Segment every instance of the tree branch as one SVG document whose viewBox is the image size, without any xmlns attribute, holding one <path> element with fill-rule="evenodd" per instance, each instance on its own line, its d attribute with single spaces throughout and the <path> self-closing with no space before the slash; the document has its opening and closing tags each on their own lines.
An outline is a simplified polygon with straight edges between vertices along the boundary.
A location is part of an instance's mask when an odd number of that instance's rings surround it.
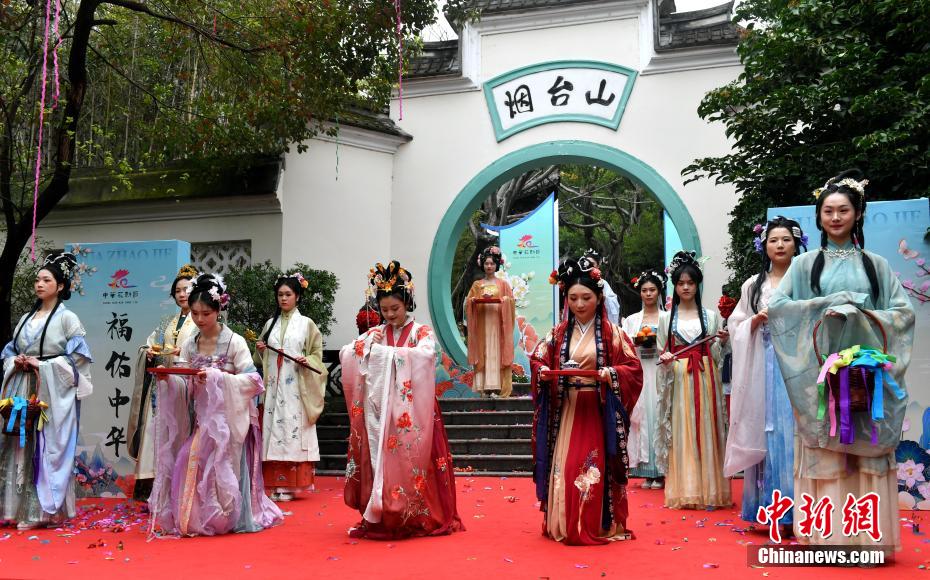
<svg viewBox="0 0 930 580">
<path fill-rule="evenodd" d="M 244 53 L 251 54 L 265 51 L 268 47 L 251 47 L 243 46 L 220 37 L 205 29 L 193 23 L 174 16 L 160 13 L 154 11 L 144 4 L 131 0 L 104 0 L 100 3 L 121 7 L 133 11 L 145 14 L 161 20 L 177 24 L 213 41 L 213 42 Z"/>
</svg>

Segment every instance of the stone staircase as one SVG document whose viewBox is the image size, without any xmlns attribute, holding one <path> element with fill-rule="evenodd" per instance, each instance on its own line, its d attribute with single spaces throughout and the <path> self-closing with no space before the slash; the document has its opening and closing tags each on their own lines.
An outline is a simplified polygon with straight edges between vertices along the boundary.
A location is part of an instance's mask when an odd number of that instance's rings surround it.
<svg viewBox="0 0 930 580">
<path fill-rule="evenodd" d="M 531 431 L 533 408 L 531 397 L 522 393 L 528 392 L 528 385 L 514 385 L 514 397 L 505 399 L 460 398 L 440 398 L 440 404 L 456 470 L 485 475 L 514 476 L 530 476 L 532 470 Z M 317 465 L 317 472 L 326 475 L 341 475 L 345 470 L 348 432 L 348 415 L 344 399 L 335 397 L 327 401 L 327 406 L 317 425 L 317 433 L 320 444 L 321 460 Z"/>
</svg>

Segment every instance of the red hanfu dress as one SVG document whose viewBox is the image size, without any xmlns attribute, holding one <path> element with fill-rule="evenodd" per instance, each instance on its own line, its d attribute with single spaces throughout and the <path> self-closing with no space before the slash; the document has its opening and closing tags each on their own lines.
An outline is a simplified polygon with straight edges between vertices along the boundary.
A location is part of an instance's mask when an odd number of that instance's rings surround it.
<svg viewBox="0 0 930 580">
<path fill-rule="evenodd" d="M 628 505 L 626 492 L 628 461 L 626 445 L 630 414 L 642 389 L 642 368 L 629 338 L 620 327 L 598 314 L 590 327 L 583 333 L 572 317 L 559 324 L 537 348 L 531 360 L 535 410 L 533 436 L 534 458 L 534 479 L 542 510 L 545 514 L 543 533 L 548 537 L 572 545 L 592 545 L 633 538 L 633 534 L 627 526 Z M 570 359 L 579 364 L 582 370 L 609 369 L 610 379 L 608 383 L 586 378 L 562 377 L 556 381 L 544 382 L 539 379 L 539 369 L 544 366 L 554 370 L 559 369 Z"/>
</svg>

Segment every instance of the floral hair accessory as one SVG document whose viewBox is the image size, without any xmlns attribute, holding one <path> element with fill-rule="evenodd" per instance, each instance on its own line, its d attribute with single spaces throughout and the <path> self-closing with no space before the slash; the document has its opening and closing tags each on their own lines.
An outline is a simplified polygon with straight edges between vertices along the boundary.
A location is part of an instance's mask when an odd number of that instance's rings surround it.
<svg viewBox="0 0 930 580">
<path fill-rule="evenodd" d="M 633 279 L 631 282 L 635 289 L 639 289 L 644 284 L 652 279 L 654 279 L 660 283 L 658 285 L 661 291 L 667 283 L 667 273 L 654 270 L 640 272 L 640 275 Z"/>
<path fill-rule="evenodd" d="M 555 285 L 559 283 L 558 276 L 558 272 L 555 268 L 550 274 L 548 280 L 551 285 Z"/>
<path fill-rule="evenodd" d="M 288 278 L 293 278 L 297 280 L 299 285 L 303 289 L 308 289 L 309 283 L 303 276 L 300 272 L 293 272 L 295 273 L 288 274 L 283 277 Z"/>
<path fill-rule="evenodd" d="M 681 250 L 675 254 L 670 264 L 666 267 L 665 272 L 670 274 L 686 264 L 691 264 L 703 271 L 703 263 L 710 259 L 706 257 L 696 258 L 696 251 L 689 251 Z"/>
<path fill-rule="evenodd" d="M 72 277 L 72 272 L 77 265 L 77 261 L 73 253 L 67 252 L 61 252 L 55 255 L 50 255 L 46 257 L 42 267 L 45 268 L 51 266 L 57 267 L 62 273 L 64 277 L 70 280 Z"/>
<path fill-rule="evenodd" d="M 756 223 L 753 228 L 753 232 L 757 234 L 761 234 L 764 232 L 765 228 L 766 227 L 761 224 Z"/>
<path fill-rule="evenodd" d="M 581 257 L 577 262 L 579 270 L 583 273 L 587 274 L 590 278 L 596 282 L 599 287 L 603 287 L 605 283 L 597 266 L 594 258 L 587 254 Z"/>
<path fill-rule="evenodd" d="M 478 255 L 478 266 L 483 268 L 485 260 L 489 257 L 494 258 L 494 261 L 502 265 L 506 263 L 506 259 L 501 250 L 498 246 L 489 246 Z"/>
<path fill-rule="evenodd" d="M 407 270 L 400 266 L 398 261 L 394 260 L 389 263 L 386 268 L 382 263 L 377 263 L 375 267 L 370 269 L 369 277 L 369 286 L 365 294 L 370 297 L 376 297 L 378 293 L 389 294 L 396 291 L 405 293 L 408 297 L 412 297 L 414 289 L 414 285 L 412 281 L 412 276 Z"/>
<path fill-rule="evenodd" d="M 838 181 L 828 180 L 826 184 L 823 187 L 815 189 L 812 196 L 819 201 L 820 196 L 826 191 L 835 191 L 840 187 L 846 187 L 855 191 L 864 197 L 865 193 L 865 186 L 869 184 L 869 180 L 865 179 L 858 181 L 852 178 L 847 177 Z"/>
<path fill-rule="evenodd" d="M 176 278 L 189 278 L 194 279 L 199 275 L 198 271 L 190 264 L 186 264 L 180 268 L 177 274 Z"/>
</svg>

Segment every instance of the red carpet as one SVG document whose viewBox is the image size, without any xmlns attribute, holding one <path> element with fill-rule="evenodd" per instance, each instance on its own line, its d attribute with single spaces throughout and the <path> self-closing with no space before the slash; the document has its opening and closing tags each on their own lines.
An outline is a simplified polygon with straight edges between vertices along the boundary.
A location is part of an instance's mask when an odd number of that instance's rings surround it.
<svg viewBox="0 0 930 580">
<path fill-rule="evenodd" d="M 349 539 L 345 531 L 360 518 L 342 503 L 340 478 L 319 478 L 317 492 L 281 506 L 292 513 L 280 527 L 260 533 L 146 542 L 145 517 L 123 500 L 81 501 L 80 514 L 66 529 L 19 532 L 13 528 L 0 528 L 0 578 L 169 578 L 288 578 L 483 578 L 719 578 L 916 578 L 929 573 L 918 566 L 930 566 L 930 534 L 914 535 L 909 519 L 902 520 L 904 550 L 897 554 L 895 565 L 872 569 L 790 568 L 748 568 L 746 543 L 765 543 L 768 537 L 761 532 L 745 531 L 735 509 L 712 512 L 675 511 L 662 508 L 662 492 L 631 487 L 631 525 L 638 539 L 594 547 L 567 547 L 543 538 L 531 480 L 522 478 L 458 477 L 459 510 L 468 531 L 449 536 L 388 543 Z M 739 497 L 740 480 L 734 482 L 734 497 Z"/>
</svg>

